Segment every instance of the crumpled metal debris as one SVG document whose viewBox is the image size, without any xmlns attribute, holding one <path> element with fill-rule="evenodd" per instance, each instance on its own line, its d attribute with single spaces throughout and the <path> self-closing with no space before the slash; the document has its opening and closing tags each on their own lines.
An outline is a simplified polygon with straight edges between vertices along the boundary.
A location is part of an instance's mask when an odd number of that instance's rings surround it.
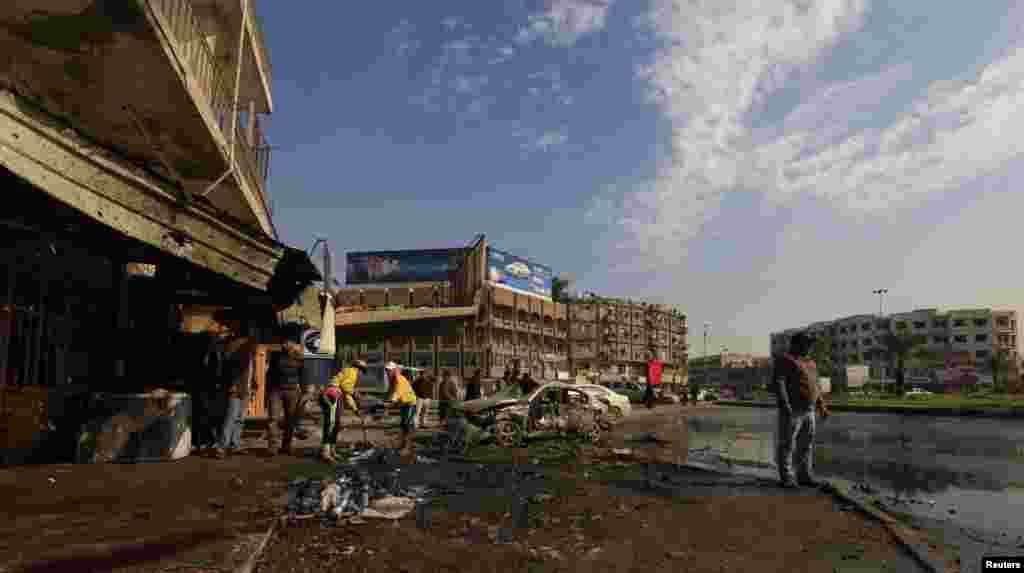
<svg viewBox="0 0 1024 573">
<path fill-rule="evenodd" d="M 356 454 L 345 463 L 337 465 L 335 479 L 317 480 L 298 478 L 288 484 L 288 516 L 290 520 L 308 517 L 320 517 L 324 526 L 333 526 L 343 519 L 350 523 L 363 522 L 354 518 L 400 519 L 413 511 L 435 493 L 423 485 L 403 487 L 398 478 L 402 469 L 396 467 L 396 454 L 380 449 L 370 449 Z"/>
</svg>

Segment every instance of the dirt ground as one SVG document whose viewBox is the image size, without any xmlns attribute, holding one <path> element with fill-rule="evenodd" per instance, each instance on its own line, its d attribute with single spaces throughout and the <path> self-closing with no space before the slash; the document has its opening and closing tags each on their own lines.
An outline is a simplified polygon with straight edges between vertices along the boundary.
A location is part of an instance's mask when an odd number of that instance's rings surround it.
<svg viewBox="0 0 1024 573">
<path fill-rule="evenodd" d="M 514 452 L 520 465 L 511 464 L 511 452 L 481 447 L 474 459 L 408 467 L 402 475 L 456 489 L 433 502 L 422 518 L 325 528 L 316 519 L 278 529 L 256 567 L 259 572 L 374 571 L 669 571 L 914 571 L 913 565 L 880 527 L 838 507 L 831 497 L 812 491 L 788 492 L 752 478 L 729 478 L 659 463 L 650 475 L 641 461 L 677 457 L 686 444 L 663 447 L 665 457 L 635 449 L 628 455 L 605 448 L 567 448 L 550 441 Z M 287 481 L 295 476 L 322 476 L 327 468 L 309 458 L 270 456 L 257 446 L 249 454 L 221 461 L 195 457 L 164 464 L 43 466 L 0 469 L 0 492 L 8 519 L 0 520 L 0 571 L 229 572 L 242 563 L 271 523 L 285 511 Z M 646 427 L 641 414 L 614 435 L 611 446 L 622 446 L 624 434 Z M 514 524 L 516 490 L 532 498 L 523 519 Z M 650 424 L 677 433 L 680 426 L 651 419 Z M 523 471 L 532 472 L 533 479 L 518 480 Z M 387 435 L 377 431 L 371 440 Z"/>
</svg>

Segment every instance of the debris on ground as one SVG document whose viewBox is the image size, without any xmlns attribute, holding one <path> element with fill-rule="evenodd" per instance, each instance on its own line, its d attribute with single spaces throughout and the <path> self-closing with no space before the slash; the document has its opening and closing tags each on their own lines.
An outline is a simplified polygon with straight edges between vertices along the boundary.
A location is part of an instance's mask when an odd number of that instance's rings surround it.
<svg viewBox="0 0 1024 573">
<path fill-rule="evenodd" d="M 397 453 L 384 449 L 369 449 L 353 455 L 348 461 L 337 465 L 335 477 L 322 480 L 297 478 L 288 485 L 288 520 L 293 521 L 319 516 L 325 526 L 336 525 L 341 519 L 350 524 L 365 523 L 357 518 L 399 519 L 411 513 L 433 493 L 425 486 L 402 487 L 399 482 L 400 469 L 396 463 Z M 419 456 L 418 463 L 435 463 L 435 461 Z"/>
</svg>

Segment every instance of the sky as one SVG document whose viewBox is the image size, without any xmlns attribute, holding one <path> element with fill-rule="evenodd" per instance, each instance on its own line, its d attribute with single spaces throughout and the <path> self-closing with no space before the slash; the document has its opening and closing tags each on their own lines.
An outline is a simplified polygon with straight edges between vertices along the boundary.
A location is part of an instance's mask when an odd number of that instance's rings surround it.
<svg viewBox="0 0 1024 573">
<path fill-rule="evenodd" d="M 885 312 L 983 306 L 1024 310 L 1024 266 L 1016 257 L 1024 194 L 1016 189 L 1024 172 L 1024 4 L 1013 0 L 966 2 L 839 0 L 580 0 L 317 3 L 317 10 L 296 10 L 288 3 L 265 0 L 258 4 L 273 65 L 274 110 L 268 132 L 274 146 L 269 187 L 276 225 L 283 241 L 308 249 L 318 234 L 328 237 L 339 265 L 346 251 L 461 247 L 483 232 L 492 245 L 551 267 L 574 280 L 576 290 L 676 305 L 689 315 L 691 356 L 704 353 L 704 324 L 710 323 L 707 350 L 768 353 L 770 332 L 853 314 L 878 312 L 874 289 L 886 288 Z"/>
</svg>

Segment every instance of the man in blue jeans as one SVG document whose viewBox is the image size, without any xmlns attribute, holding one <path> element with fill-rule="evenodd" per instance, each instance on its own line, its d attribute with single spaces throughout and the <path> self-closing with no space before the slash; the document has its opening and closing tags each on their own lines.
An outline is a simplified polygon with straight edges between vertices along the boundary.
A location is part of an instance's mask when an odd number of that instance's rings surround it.
<svg viewBox="0 0 1024 573">
<path fill-rule="evenodd" d="M 780 486 L 787 488 L 796 488 L 800 486 L 817 487 L 822 485 L 813 475 L 813 449 L 816 427 L 816 409 L 824 419 L 828 412 L 819 388 L 816 362 L 807 356 L 814 342 L 805 332 L 798 332 L 791 337 L 789 352 L 775 357 L 772 380 L 778 403 L 778 437 L 776 459 L 780 477 Z M 795 480 L 793 469 L 794 455 L 796 464 Z"/>
<path fill-rule="evenodd" d="M 226 338 L 223 371 L 227 399 L 223 424 L 218 436 L 218 446 L 215 454 L 218 459 L 240 450 L 243 416 L 253 388 L 254 376 L 255 338 L 248 336 L 246 323 L 239 319 L 226 314 L 217 318 L 222 325 L 220 334 Z"/>
</svg>

